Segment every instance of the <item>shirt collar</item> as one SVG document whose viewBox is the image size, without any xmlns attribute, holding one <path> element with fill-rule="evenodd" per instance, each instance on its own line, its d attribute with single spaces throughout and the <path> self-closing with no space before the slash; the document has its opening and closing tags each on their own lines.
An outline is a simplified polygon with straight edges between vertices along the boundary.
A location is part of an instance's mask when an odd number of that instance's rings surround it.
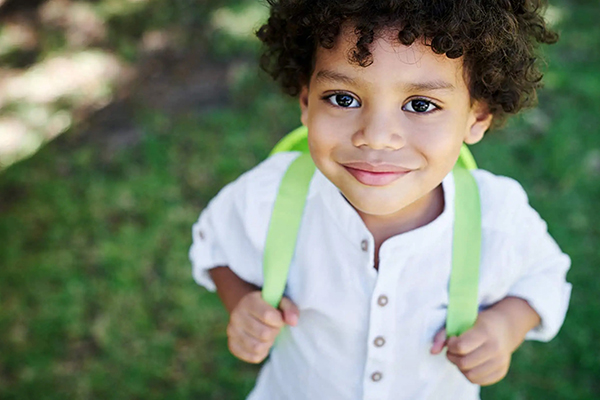
<svg viewBox="0 0 600 400">
<path fill-rule="evenodd" d="M 318 196 L 334 221 L 338 226 L 343 235 L 347 237 L 352 243 L 360 245 L 363 240 L 368 240 L 373 244 L 373 237 L 356 211 L 347 201 L 336 186 L 330 181 L 317 169 L 311 185 L 309 197 Z M 454 216 L 454 179 L 451 171 L 442 181 L 442 185 L 444 196 L 444 210 L 435 220 L 419 228 L 397 235 L 385 241 L 381 251 L 393 250 L 400 247 L 412 253 L 418 250 L 423 246 L 434 241 L 451 226 Z"/>
</svg>

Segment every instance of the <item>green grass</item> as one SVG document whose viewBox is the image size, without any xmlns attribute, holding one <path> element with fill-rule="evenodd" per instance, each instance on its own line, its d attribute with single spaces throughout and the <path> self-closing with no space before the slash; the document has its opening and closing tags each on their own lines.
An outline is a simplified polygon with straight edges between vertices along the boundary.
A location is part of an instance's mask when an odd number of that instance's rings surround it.
<svg viewBox="0 0 600 400">
<path fill-rule="evenodd" d="M 285 99 L 250 66 L 232 85 L 229 105 L 207 113 L 174 118 L 145 108 L 136 111 L 135 123 L 145 134 L 138 145 L 111 153 L 96 140 L 78 140 L 75 129 L 45 147 L 32 158 L 6 169 L 0 177 L 0 399 L 242 399 L 251 390 L 258 369 L 237 360 L 228 353 L 225 332 L 227 315 L 216 297 L 193 283 L 187 253 L 191 240 L 191 225 L 207 202 L 221 187 L 264 158 L 279 136 L 299 124 L 296 101 Z M 574 262 L 568 278 L 573 284 L 571 306 L 561 333 L 551 343 L 525 343 L 514 356 L 511 370 L 505 381 L 483 390 L 483 399 L 600 399 L 600 304 L 597 300 L 600 258 L 600 215 L 596 210 L 600 195 L 600 82 L 597 71 L 600 66 L 600 35 L 594 16 L 600 15 L 599 5 L 570 2 L 561 24 L 562 42 L 548 49 L 547 87 L 540 96 L 540 109 L 512 121 L 504 130 L 492 134 L 472 149 L 481 167 L 519 179 L 529 193 L 531 202 L 548 223 L 550 231 Z M 228 59 L 244 45 L 230 37 L 228 44 L 208 44 L 217 58 Z M 144 13 L 143 9 L 114 14 L 114 21 L 126 21 Z"/>
</svg>

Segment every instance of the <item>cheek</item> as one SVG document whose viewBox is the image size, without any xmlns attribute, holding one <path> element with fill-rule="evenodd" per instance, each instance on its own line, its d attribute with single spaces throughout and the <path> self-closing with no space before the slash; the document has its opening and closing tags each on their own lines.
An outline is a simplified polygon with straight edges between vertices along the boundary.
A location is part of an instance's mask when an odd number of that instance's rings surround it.
<svg viewBox="0 0 600 400">
<path fill-rule="evenodd" d="M 309 126 L 308 142 L 310 154 L 314 161 L 317 166 L 321 169 L 323 168 L 323 163 L 328 159 L 331 152 L 332 147 L 328 140 L 327 135 L 317 128 L 313 126 Z"/>
<path fill-rule="evenodd" d="M 360 110 L 340 110 L 332 107 L 325 101 L 315 96 L 309 99 L 309 106 L 307 112 L 307 126 L 309 130 L 309 146 L 314 147 L 315 151 L 320 151 L 324 149 L 347 149 L 348 146 L 352 146 L 352 134 L 357 131 L 361 125 L 361 115 Z"/>
<path fill-rule="evenodd" d="M 420 130 L 413 138 L 412 143 L 416 149 L 428 159 L 429 163 L 445 164 L 449 164 L 453 165 L 454 157 L 458 158 L 458 155 L 463 142 L 463 137 L 457 128 L 446 124 L 439 124 Z"/>
<path fill-rule="evenodd" d="M 308 128 L 309 129 L 308 142 L 311 149 L 311 153 L 320 154 L 328 153 L 329 152 L 343 144 L 345 135 L 346 129 L 338 123 L 332 118 L 326 115 L 321 115 L 311 119 Z"/>
</svg>

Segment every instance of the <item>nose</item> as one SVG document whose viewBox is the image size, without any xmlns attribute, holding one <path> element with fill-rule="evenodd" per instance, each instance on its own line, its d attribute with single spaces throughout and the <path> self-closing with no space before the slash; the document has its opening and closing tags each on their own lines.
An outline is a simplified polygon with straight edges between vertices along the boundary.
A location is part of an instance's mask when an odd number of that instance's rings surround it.
<svg viewBox="0 0 600 400">
<path fill-rule="evenodd" d="M 375 150 L 397 150 L 403 147 L 406 143 L 397 109 L 396 110 L 383 111 L 373 112 L 365 116 L 364 120 L 359 129 L 354 134 L 352 138 L 353 146 L 360 147 L 366 146 Z"/>
</svg>

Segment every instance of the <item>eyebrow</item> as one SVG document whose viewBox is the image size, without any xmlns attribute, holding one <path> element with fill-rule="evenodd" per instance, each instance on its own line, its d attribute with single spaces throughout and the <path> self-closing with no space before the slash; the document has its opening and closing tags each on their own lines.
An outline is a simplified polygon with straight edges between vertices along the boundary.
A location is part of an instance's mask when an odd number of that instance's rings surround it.
<svg viewBox="0 0 600 400">
<path fill-rule="evenodd" d="M 356 80 L 345 75 L 344 74 L 329 70 L 320 70 L 315 77 L 315 80 L 325 82 L 330 81 L 343 83 L 351 85 L 355 85 L 357 83 Z"/>
<path fill-rule="evenodd" d="M 428 91 L 445 90 L 450 91 L 455 90 L 455 86 L 448 82 L 440 79 L 435 80 L 419 82 L 413 82 L 400 85 L 403 90 L 409 92 Z M 323 82 L 332 81 L 352 85 L 356 85 L 361 82 L 341 73 L 329 70 L 321 70 L 316 73 L 315 80 Z"/>
<path fill-rule="evenodd" d="M 427 91 L 444 90 L 448 90 L 450 91 L 455 89 L 454 85 L 450 83 L 443 80 L 433 80 L 431 81 L 426 81 L 422 82 L 410 83 L 403 85 L 404 89 L 407 91 Z"/>
</svg>

